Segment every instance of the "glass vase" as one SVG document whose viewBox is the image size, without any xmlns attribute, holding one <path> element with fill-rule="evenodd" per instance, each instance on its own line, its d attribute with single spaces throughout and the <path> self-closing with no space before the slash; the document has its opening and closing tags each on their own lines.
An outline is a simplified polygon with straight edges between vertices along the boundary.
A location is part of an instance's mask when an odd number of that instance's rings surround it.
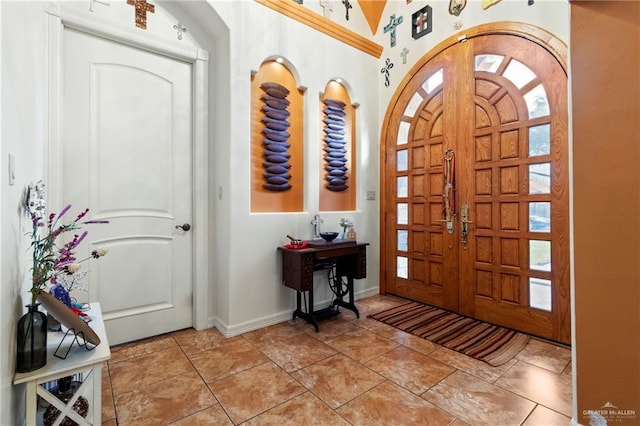
<svg viewBox="0 0 640 426">
<path fill-rule="evenodd" d="M 47 318 L 45 314 L 38 310 L 39 303 L 26 305 L 28 312 L 22 316 L 18 322 L 17 329 L 17 346 L 16 369 L 17 373 L 23 373 L 33 371 L 46 365 L 47 355 Z"/>
</svg>

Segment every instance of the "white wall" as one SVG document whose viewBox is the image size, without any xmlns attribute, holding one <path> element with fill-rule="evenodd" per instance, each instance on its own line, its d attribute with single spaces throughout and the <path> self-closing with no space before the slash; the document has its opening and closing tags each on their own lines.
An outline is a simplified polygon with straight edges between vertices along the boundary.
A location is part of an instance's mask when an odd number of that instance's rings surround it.
<svg viewBox="0 0 640 426">
<path fill-rule="evenodd" d="M 15 365 L 15 330 L 18 319 L 24 311 L 23 307 L 29 302 L 29 296 L 25 290 L 29 273 L 26 255 L 28 243 L 23 235 L 29 230 L 30 221 L 21 211 L 24 190 L 27 184 L 42 178 L 44 169 L 44 158 L 46 138 L 45 126 L 46 120 L 45 105 L 46 99 L 44 43 L 45 29 L 42 3 L 33 2 L 23 3 L 0 1 L 1 76 L 0 85 L 1 90 L 0 183 L 2 201 L 0 205 L 1 225 L 0 336 L 3 348 L 0 358 L 0 425 L 15 425 L 14 416 L 24 403 L 22 386 L 13 388 L 12 383 Z M 15 184 L 10 186 L 8 182 L 8 154 L 15 156 Z"/>
<path fill-rule="evenodd" d="M 378 190 L 377 92 L 370 89 L 376 85 L 377 59 L 339 42 L 254 2 L 237 2 L 212 2 L 213 6 L 228 27 L 230 35 L 231 115 L 231 134 L 228 158 L 216 159 L 216 166 L 227 160 L 231 166 L 229 173 L 216 184 L 224 189 L 222 203 L 233 200 L 227 225 L 229 258 L 229 281 L 218 286 L 228 286 L 229 314 L 227 319 L 218 314 L 218 319 L 229 334 L 236 334 L 260 325 L 290 319 L 295 292 L 282 286 L 279 258 L 275 248 L 287 242 L 286 234 L 307 239 L 312 236 L 311 218 L 319 209 L 319 169 L 321 162 L 318 155 L 319 133 L 319 95 L 329 80 L 336 77 L 343 78 L 351 89 L 351 100 L 361 105 L 357 110 L 358 175 L 357 180 L 357 212 L 322 213 L 322 230 L 339 230 L 340 217 L 349 217 L 354 220 L 359 239 L 369 242 L 367 278 L 356 282 L 356 293 L 373 294 L 378 292 L 378 201 L 365 201 L 366 190 Z M 304 103 L 305 187 L 304 212 L 283 214 L 273 213 L 251 214 L 250 209 L 250 150 L 251 72 L 256 71 L 264 60 L 275 55 L 281 55 L 295 68 L 294 72 L 300 79 L 299 84 L 306 88 Z M 319 304 L 330 300 L 325 278 L 318 273 L 316 299 Z"/>
</svg>

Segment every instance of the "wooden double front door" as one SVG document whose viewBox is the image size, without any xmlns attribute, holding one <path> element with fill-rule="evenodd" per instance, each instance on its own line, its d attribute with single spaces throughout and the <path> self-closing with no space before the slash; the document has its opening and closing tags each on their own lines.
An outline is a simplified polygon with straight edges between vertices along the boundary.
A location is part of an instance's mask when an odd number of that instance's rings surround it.
<svg viewBox="0 0 640 426">
<path fill-rule="evenodd" d="M 384 158 L 382 207 L 383 211 L 381 255 L 383 288 L 385 292 L 434 305 L 493 323 L 564 343 L 570 343 L 568 163 L 567 130 L 567 78 L 565 68 L 555 53 L 521 34 L 487 34 L 480 31 L 463 40 L 443 47 L 418 66 L 397 94 L 388 113 L 383 130 Z"/>
</svg>

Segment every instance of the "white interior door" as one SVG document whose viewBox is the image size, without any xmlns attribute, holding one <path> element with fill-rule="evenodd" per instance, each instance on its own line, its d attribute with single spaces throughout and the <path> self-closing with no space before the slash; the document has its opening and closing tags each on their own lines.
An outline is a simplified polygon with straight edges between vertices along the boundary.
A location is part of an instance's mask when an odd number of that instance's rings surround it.
<svg viewBox="0 0 640 426">
<path fill-rule="evenodd" d="M 191 223 L 192 213 L 192 64 L 68 28 L 63 35 L 63 71 L 62 200 L 74 204 L 74 211 L 90 207 L 89 218 L 109 220 L 109 225 L 88 225 L 88 243 L 83 244 L 86 255 L 92 248 L 105 247 L 110 250 L 106 257 L 88 262 L 88 295 L 76 294 L 77 298 L 100 302 L 110 344 L 116 344 L 192 326 L 192 230 L 185 231 L 176 226 Z"/>
</svg>

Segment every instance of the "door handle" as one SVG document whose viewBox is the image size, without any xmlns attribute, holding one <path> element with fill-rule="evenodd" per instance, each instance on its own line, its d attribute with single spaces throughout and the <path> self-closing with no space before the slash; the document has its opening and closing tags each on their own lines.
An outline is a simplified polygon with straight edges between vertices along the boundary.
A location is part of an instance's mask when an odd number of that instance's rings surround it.
<svg viewBox="0 0 640 426">
<path fill-rule="evenodd" d="M 465 204 L 461 206 L 460 214 L 462 229 L 461 233 L 462 237 L 461 239 L 462 243 L 467 244 L 467 238 L 469 231 L 469 224 L 474 222 L 469 221 L 469 205 Z"/>
<path fill-rule="evenodd" d="M 182 225 L 176 225 L 175 228 L 178 229 L 182 229 L 184 231 L 189 231 L 191 229 L 191 225 L 187 223 L 186 223 Z"/>
<path fill-rule="evenodd" d="M 449 234 L 454 233 L 455 209 L 455 190 L 454 167 L 454 151 L 450 148 L 446 150 L 444 155 L 443 170 L 443 219 L 437 221 L 446 223 L 446 229 Z"/>
</svg>

